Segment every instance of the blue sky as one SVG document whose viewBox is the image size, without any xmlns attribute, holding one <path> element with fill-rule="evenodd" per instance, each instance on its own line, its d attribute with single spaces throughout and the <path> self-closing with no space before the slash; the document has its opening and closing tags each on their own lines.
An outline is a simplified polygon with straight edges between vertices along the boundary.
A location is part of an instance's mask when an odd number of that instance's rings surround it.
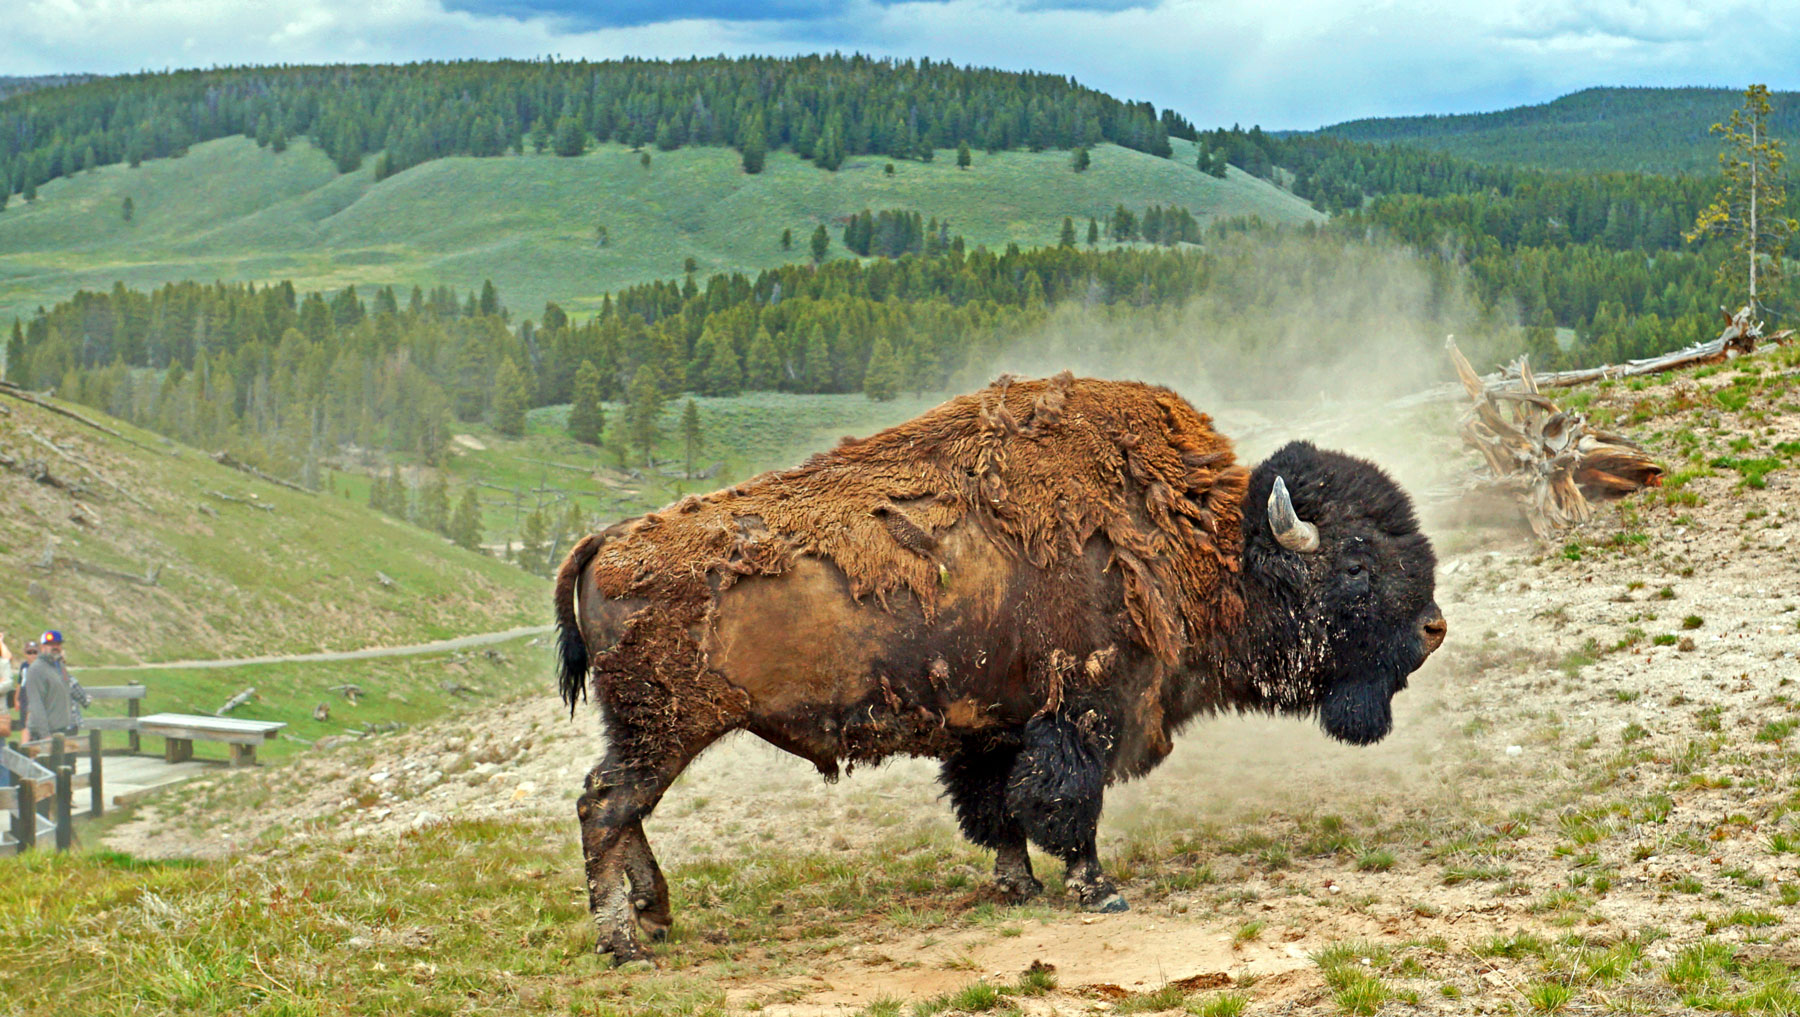
<svg viewBox="0 0 1800 1017">
<path fill-rule="evenodd" d="M 287 62 L 402 61 L 433 58 L 682 56 L 854 51 L 1061 73 L 1114 94 L 1176 108 L 1204 126 L 1237 122 L 1275 128 L 1309 128 L 1356 117 L 1484 110 L 1542 101 L 1591 85 L 1742 85 L 1759 80 L 1779 90 L 1800 88 L 1800 21 L 1792 0 L 1375 0 L 721 0 L 584 2 L 580 0 L 8 0 L 0 17 L 0 75 Z"/>
</svg>

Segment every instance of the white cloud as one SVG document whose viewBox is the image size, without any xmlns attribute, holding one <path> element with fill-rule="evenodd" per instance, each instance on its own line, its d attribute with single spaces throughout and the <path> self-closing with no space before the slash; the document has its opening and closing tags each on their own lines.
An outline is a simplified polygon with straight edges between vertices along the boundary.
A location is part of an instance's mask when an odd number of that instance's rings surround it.
<svg viewBox="0 0 1800 1017">
<path fill-rule="evenodd" d="M 857 0 L 818 18 L 782 21 L 673 20 L 631 28 L 585 29 L 554 15 L 518 16 L 451 10 L 432 0 L 11 0 L 0 36 L 0 74 L 131 70 L 250 63 L 375 62 L 442 58 L 675 56 L 851 50 L 1063 73 L 1122 97 L 1171 105 L 1202 124 L 1259 122 L 1270 127 L 1309 127 L 1358 116 L 1482 109 L 1543 100 L 1590 84 L 1742 84 L 1755 80 L 1793 89 L 1800 79 L 1789 55 L 1800 50 L 1800 19 L 1776 17 L 1787 0 L 1494 0 L 1480 3 L 1420 0 L 1163 0 L 1155 7 L 1048 9 L 1038 0 L 957 0 L 885 4 Z"/>
</svg>

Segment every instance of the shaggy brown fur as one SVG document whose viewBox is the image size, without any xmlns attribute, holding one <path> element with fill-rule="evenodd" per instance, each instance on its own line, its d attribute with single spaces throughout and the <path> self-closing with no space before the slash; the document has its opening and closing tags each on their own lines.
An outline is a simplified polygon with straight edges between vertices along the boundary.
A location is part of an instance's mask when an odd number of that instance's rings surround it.
<svg viewBox="0 0 1800 1017">
<path fill-rule="evenodd" d="M 690 498 L 585 540 L 558 575 L 557 604 L 566 613 L 586 562 L 594 590 L 603 598 L 652 604 L 651 614 L 632 618 L 631 630 L 642 632 L 659 615 L 678 627 L 710 624 L 718 597 L 742 577 L 786 574 L 805 555 L 828 560 L 848 578 L 850 596 L 890 606 L 896 594 L 910 595 L 929 620 L 952 583 L 938 554 L 938 536 L 969 518 L 1006 554 L 1050 571 L 1078 556 L 1096 533 L 1105 536 L 1123 580 L 1134 640 L 1167 665 L 1177 665 L 1195 638 L 1236 623 L 1241 607 L 1221 582 L 1221 573 L 1237 569 L 1245 470 L 1235 465 L 1230 443 L 1182 398 L 1167 389 L 1134 383 L 1072 378 L 1068 373 L 1046 380 L 1017 382 L 1003 378 L 984 391 L 956 398 L 904 424 L 815 456 L 797 469 L 764 474 L 725 491 Z M 661 647 L 696 669 L 706 669 L 699 637 L 684 647 Z M 602 662 L 596 684 L 631 670 Z"/>
<path fill-rule="evenodd" d="M 581 802 L 591 895 L 605 950 L 637 956 L 614 893 L 624 870 L 649 856 L 635 825 L 693 756 L 729 730 L 748 729 L 835 775 L 840 760 L 873 760 L 897 753 L 950 757 L 971 737 L 1022 729 L 1028 720 L 1070 710 L 1069 730 L 1102 746 L 1115 776 L 1142 773 L 1168 752 L 1173 729 L 1187 718 L 1163 680 L 1198 653 L 1213 651 L 1244 619 L 1238 585 L 1227 578 L 1240 567 L 1246 472 L 1204 416 L 1167 388 L 1061 376 L 1042 381 L 1002 380 L 865 440 L 848 442 L 805 463 L 620 524 L 580 542 L 559 573 L 555 598 L 564 636 L 564 693 L 572 708 L 590 681 L 608 724 L 609 750 Z M 667 904 L 640 890 L 639 912 Z"/>
</svg>

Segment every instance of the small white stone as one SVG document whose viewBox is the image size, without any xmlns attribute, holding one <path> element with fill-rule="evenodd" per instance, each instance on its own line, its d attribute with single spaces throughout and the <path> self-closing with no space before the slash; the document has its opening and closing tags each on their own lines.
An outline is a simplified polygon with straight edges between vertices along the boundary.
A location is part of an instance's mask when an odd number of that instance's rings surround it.
<svg viewBox="0 0 1800 1017">
<path fill-rule="evenodd" d="M 390 775 L 388 771 L 383 770 L 371 773 L 369 779 L 373 783 L 381 783 L 388 779 Z"/>
<path fill-rule="evenodd" d="M 1509 745 L 1505 751 L 1507 756 L 1518 756 L 1522 755 L 1523 750 L 1522 746 L 1514 744 L 1516 745 Z"/>
</svg>

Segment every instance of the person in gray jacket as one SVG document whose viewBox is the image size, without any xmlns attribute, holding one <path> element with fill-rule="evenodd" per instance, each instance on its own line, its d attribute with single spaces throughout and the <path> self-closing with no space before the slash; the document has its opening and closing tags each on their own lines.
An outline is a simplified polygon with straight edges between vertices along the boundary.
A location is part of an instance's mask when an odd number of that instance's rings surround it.
<svg viewBox="0 0 1800 1017">
<path fill-rule="evenodd" d="M 74 734 L 78 731 L 81 718 L 80 708 L 91 703 L 88 694 L 69 673 L 64 658 L 61 632 L 49 629 L 40 637 L 38 658 L 25 670 L 23 688 L 28 735 L 32 741 L 47 738 L 56 733 Z"/>
</svg>

